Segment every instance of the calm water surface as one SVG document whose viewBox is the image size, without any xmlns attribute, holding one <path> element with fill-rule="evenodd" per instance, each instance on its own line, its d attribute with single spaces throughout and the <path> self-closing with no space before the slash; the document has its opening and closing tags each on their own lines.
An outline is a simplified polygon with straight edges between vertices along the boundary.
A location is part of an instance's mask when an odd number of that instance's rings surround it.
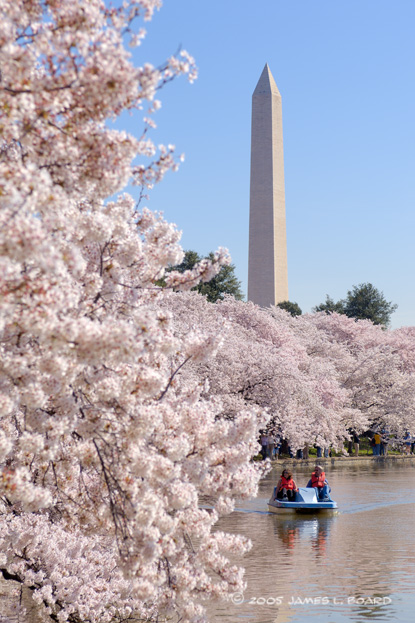
<svg viewBox="0 0 415 623">
<path fill-rule="evenodd" d="M 278 515 L 267 513 L 267 501 L 282 469 L 282 464 L 274 468 L 261 483 L 258 497 L 242 504 L 237 511 L 220 522 L 219 529 L 246 535 L 253 541 L 253 548 L 243 561 L 246 571 L 247 589 L 243 595 L 234 594 L 234 602 L 211 607 L 209 611 L 211 623 L 307 623 L 386 622 L 412 623 L 415 619 L 415 464 L 393 461 L 384 463 L 345 464 L 326 467 L 326 475 L 332 488 L 332 497 L 338 502 L 339 512 L 334 516 Z M 2 582 L 0 586 L 0 622 L 20 620 L 13 613 L 13 605 L 19 602 L 19 591 Z M 297 485 L 303 486 L 307 483 L 311 470 L 310 466 L 300 466 L 293 470 Z M 32 610 L 23 623 L 39 623 L 38 615 Z"/>
<path fill-rule="evenodd" d="M 239 506 L 238 511 L 220 522 L 220 529 L 246 535 L 253 541 L 253 549 L 243 558 L 248 586 L 244 595 L 234 594 L 234 602 L 210 608 L 211 621 L 222 623 L 254 622 L 259 623 L 303 623 L 307 622 L 338 623 L 372 621 L 396 621 L 407 623 L 415 622 L 415 466 L 407 462 L 393 462 L 346 464 L 326 467 L 326 476 L 332 488 L 332 497 L 338 502 L 339 512 L 333 516 L 322 515 L 312 516 L 301 515 L 281 516 L 266 512 L 271 491 L 281 472 L 282 464 L 275 467 L 261 483 L 258 497 Z M 305 486 L 312 470 L 310 466 L 296 466 L 293 471 L 298 486 Z"/>
</svg>

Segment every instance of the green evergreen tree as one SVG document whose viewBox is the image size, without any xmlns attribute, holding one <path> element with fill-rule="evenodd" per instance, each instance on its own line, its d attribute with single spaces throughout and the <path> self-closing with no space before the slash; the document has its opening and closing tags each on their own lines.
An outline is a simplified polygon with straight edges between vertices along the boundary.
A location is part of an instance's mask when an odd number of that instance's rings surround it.
<svg viewBox="0 0 415 623">
<path fill-rule="evenodd" d="M 377 325 L 382 325 L 386 327 L 390 324 L 390 319 L 393 312 L 397 309 L 397 305 L 387 301 L 382 293 L 370 283 L 364 283 L 353 287 L 353 289 L 348 291 L 347 297 L 336 302 L 327 295 L 325 302 L 313 308 L 313 312 L 325 311 L 327 313 L 332 313 L 334 312 L 358 319 L 366 319 L 370 320 Z"/>
<path fill-rule="evenodd" d="M 320 305 L 316 306 L 311 310 L 314 312 L 321 312 L 323 311 L 327 313 L 331 313 L 335 312 L 340 314 L 344 314 L 344 305 L 345 301 L 343 300 L 336 302 L 328 295 L 326 295 L 326 301 Z"/>
<path fill-rule="evenodd" d="M 345 315 L 358 319 L 369 319 L 376 325 L 380 324 L 386 326 L 390 325 L 390 318 L 393 312 L 397 309 L 397 305 L 387 301 L 382 293 L 370 283 L 365 283 L 353 287 L 353 290 L 349 291 L 344 306 L 344 311 Z"/>
<path fill-rule="evenodd" d="M 296 302 L 292 302 L 287 300 L 288 301 L 283 301 L 277 304 L 277 308 L 278 307 L 286 311 L 292 315 L 293 317 L 297 316 L 302 315 L 302 311 L 298 304 Z"/>
<path fill-rule="evenodd" d="M 198 284 L 193 290 L 196 290 L 205 296 L 209 302 L 214 302 L 223 299 L 226 294 L 232 295 L 236 300 L 243 300 L 244 297 L 241 288 L 241 284 L 235 274 L 235 266 L 232 264 L 227 266 L 223 266 L 217 275 L 213 279 L 208 282 Z M 177 266 L 172 266 L 170 270 L 175 270 L 180 272 L 184 272 L 193 268 L 195 264 L 203 259 L 198 253 L 192 250 L 186 250 L 183 262 Z M 215 255 L 211 251 L 206 259 L 213 259 Z"/>
</svg>

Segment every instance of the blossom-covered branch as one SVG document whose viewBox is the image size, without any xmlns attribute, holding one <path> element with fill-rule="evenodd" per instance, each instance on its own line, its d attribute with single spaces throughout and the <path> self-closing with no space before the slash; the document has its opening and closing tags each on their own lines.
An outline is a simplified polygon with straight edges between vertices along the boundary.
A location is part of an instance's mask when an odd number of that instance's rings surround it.
<svg viewBox="0 0 415 623">
<path fill-rule="evenodd" d="M 181 74 L 195 79 L 194 61 L 184 50 L 158 68 L 146 62 L 137 68 L 125 44 L 139 45 L 145 36 L 140 19 L 149 20 L 161 4 L 159 0 L 128 0 L 111 8 L 99 0 L 32 0 L 1 0 L 0 49 L 0 129 L 2 144 L 0 160 L 0 418 L 1 567 L 5 578 L 14 578 L 31 589 L 47 620 L 100 622 L 146 620 L 177 612 L 182 621 L 202 621 L 204 599 L 224 596 L 243 587 L 242 571 L 227 560 L 226 553 L 246 551 L 247 540 L 210 531 L 220 515 L 232 509 L 233 498 L 254 495 L 261 471 L 249 461 L 257 449 L 257 417 L 246 409 L 229 423 L 216 423 L 217 400 L 204 396 L 198 382 L 184 382 L 175 371 L 176 360 L 201 362 L 220 346 L 221 339 L 196 330 L 181 338 L 174 334 L 171 312 L 159 303 L 170 293 L 154 285 L 168 266 L 179 264 L 183 257 L 176 228 L 143 206 L 138 214 L 133 197 L 118 194 L 131 179 L 147 187 L 161 180 L 166 171 L 178 168 L 172 145 L 157 151 L 148 133 L 159 104 L 155 97 L 160 87 Z M 169 275 L 170 287 L 179 290 L 217 273 L 229 257 L 221 249 L 212 262 L 205 262 L 185 276 Z M 144 114 L 142 138 L 109 128 L 105 121 L 116 118 L 124 109 Z M 200 495 L 209 495 L 215 502 L 212 512 L 199 507 Z"/>
</svg>

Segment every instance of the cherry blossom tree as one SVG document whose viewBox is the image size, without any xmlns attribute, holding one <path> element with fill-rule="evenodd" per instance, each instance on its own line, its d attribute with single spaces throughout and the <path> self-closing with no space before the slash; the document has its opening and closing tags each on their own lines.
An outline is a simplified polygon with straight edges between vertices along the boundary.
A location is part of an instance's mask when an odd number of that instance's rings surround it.
<svg viewBox="0 0 415 623">
<path fill-rule="evenodd" d="M 146 34 L 139 24 L 151 18 L 160 0 L 126 0 L 111 7 L 98 0 L 1 0 L 0 48 L 1 146 L 0 171 L 0 418 L 1 503 L 0 568 L 4 578 L 28 586 L 47 621 L 104 622 L 149 620 L 176 613 L 182 622 L 204 620 L 203 600 L 223 597 L 243 587 L 243 571 L 228 560 L 227 553 L 243 553 L 249 545 L 246 539 L 211 530 L 220 515 L 233 509 L 233 499 L 254 495 L 262 471 L 249 461 L 257 449 L 258 416 L 246 408 L 229 420 L 216 421 L 220 400 L 203 393 L 200 383 L 180 378 L 179 371 L 214 354 L 221 341 L 198 328 L 181 337 L 173 332 L 171 312 L 160 305 L 167 293 L 154 285 L 168 267 L 183 260 L 177 229 L 145 208 L 139 211 L 131 196 L 119 194 L 130 179 L 146 190 L 177 166 L 173 146 L 156 148 L 148 136 L 158 104 L 158 89 L 180 73 L 195 78 L 194 60 L 184 51 L 157 68 L 148 63 L 136 68 L 126 45 L 138 46 Z M 165 278 L 169 288 L 190 289 L 202 279 L 210 280 L 230 258 L 221 249 L 209 260 L 182 274 L 173 272 Z M 146 115 L 141 138 L 109 128 L 105 123 L 127 109 Z M 212 509 L 201 508 L 200 495 L 210 496 Z"/>
<path fill-rule="evenodd" d="M 212 304 L 193 293 L 172 294 L 162 302 L 173 314 L 176 335 L 185 336 L 189 332 L 203 327 L 210 332 L 212 341 L 218 335 L 222 335 L 223 345 L 216 356 L 202 363 L 192 362 L 179 375 L 205 386 L 204 395 L 220 397 L 217 418 L 232 419 L 241 409 L 254 408 L 258 414 L 267 413 L 270 417 L 268 428 L 270 432 L 278 432 L 288 440 L 293 450 L 301 448 L 306 444 L 341 447 L 348 435 L 347 430 L 357 414 L 349 407 L 347 390 L 341 386 L 334 363 L 328 359 L 314 357 L 307 352 L 308 344 L 314 340 L 327 341 L 322 333 L 310 325 L 298 324 L 298 320 L 279 308 L 267 310 L 250 303 L 243 303 L 227 296 L 224 301 Z"/>
<path fill-rule="evenodd" d="M 357 320 L 334 313 L 329 315 L 321 313 L 302 317 L 301 322 L 315 327 L 323 340 L 314 339 L 309 343 L 308 352 L 317 358 L 331 359 L 336 369 L 339 381 L 349 394 L 348 402 L 354 413 L 352 428 L 362 431 L 369 428 L 386 429 L 398 439 L 403 437 L 406 431 L 415 432 L 413 416 L 415 401 L 415 379 L 413 366 L 415 347 L 413 328 L 390 331 L 384 329 L 368 320 Z"/>
<path fill-rule="evenodd" d="M 415 396 L 414 355 L 415 351 L 414 329 L 387 331 L 367 320 L 357 320 L 341 315 L 320 313 L 295 317 L 278 308 L 262 309 L 251 303 L 242 303 L 229 298 L 212 305 L 191 292 L 167 297 L 162 304 L 173 312 L 176 335 L 181 336 L 203 326 L 213 336 L 222 335 L 224 344 L 216 357 L 201 363 L 192 362 L 180 374 L 196 383 L 206 384 L 205 395 L 216 395 L 221 399 L 217 417 L 231 419 L 242 408 L 255 408 L 258 413 L 268 412 L 269 416 L 268 431 L 281 433 L 294 451 L 308 444 L 341 449 L 350 436 L 350 429 L 362 432 L 371 428 L 386 429 L 398 439 L 403 438 L 406 431 L 412 431 Z"/>
</svg>

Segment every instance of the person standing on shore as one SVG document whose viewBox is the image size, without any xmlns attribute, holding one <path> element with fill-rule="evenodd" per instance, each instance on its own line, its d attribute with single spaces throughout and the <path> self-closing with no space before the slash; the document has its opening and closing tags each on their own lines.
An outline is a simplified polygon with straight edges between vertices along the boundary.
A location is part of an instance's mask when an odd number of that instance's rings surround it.
<svg viewBox="0 0 415 623">
<path fill-rule="evenodd" d="M 375 432 L 373 438 L 374 442 L 373 449 L 373 455 L 375 456 L 379 456 L 380 454 L 381 437 L 379 433 L 377 432 Z"/>
<path fill-rule="evenodd" d="M 409 455 L 411 452 L 411 446 L 412 442 L 411 435 L 408 433 L 410 432 L 406 432 L 404 439 L 403 450 L 405 454 Z"/>
<path fill-rule="evenodd" d="M 267 457 L 268 437 L 268 435 L 264 432 L 262 432 L 260 437 L 261 451 L 262 456 L 264 461 Z"/>
<path fill-rule="evenodd" d="M 275 439 L 274 435 L 270 434 L 269 434 L 267 439 L 267 457 L 272 460 L 273 459 L 275 444 Z"/>
<path fill-rule="evenodd" d="M 354 430 L 353 434 L 353 438 L 355 455 L 357 458 L 359 455 L 360 439 L 357 433 Z"/>
<path fill-rule="evenodd" d="M 381 434 L 381 438 L 380 455 L 387 456 L 388 452 L 389 435 L 387 431 L 383 430 L 382 430 Z"/>
</svg>

